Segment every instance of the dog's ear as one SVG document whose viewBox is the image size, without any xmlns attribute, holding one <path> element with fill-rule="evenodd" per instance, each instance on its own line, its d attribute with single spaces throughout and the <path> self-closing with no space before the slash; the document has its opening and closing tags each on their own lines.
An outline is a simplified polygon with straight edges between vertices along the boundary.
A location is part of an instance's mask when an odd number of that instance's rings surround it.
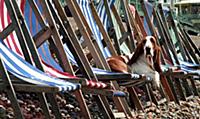
<svg viewBox="0 0 200 119">
<path fill-rule="evenodd" d="M 161 49 L 159 46 L 156 46 L 154 52 L 153 60 L 154 62 L 154 67 L 156 71 L 160 73 L 161 72 L 162 72 L 161 68 L 161 64 L 159 63 L 161 63 L 160 59 L 160 55 Z"/>
<path fill-rule="evenodd" d="M 147 40 L 143 40 L 137 45 L 137 49 L 136 47 L 135 51 L 133 55 L 127 64 L 130 65 L 134 63 L 135 61 L 136 63 L 136 61 L 140 55 L 144 52 L 144 49 L 143 48 L 146 41 Z"/>
</svg>

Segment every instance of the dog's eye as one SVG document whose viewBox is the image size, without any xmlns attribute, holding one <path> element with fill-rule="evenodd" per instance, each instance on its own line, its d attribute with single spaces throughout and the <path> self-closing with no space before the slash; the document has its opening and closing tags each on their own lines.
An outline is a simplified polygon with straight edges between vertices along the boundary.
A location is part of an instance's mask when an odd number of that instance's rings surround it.
<svg viewBox="0 0 200 119">
<path fill-rule="evenodd" d="M 146 39 L 145 38 L 142 42 L 144 45 L 146 43 Z"/>
<path fill-rule="evenodd" d="M 150 40 L 154 45 L 155 43 L 156 42 L 154 38 L 150 38 Z"/>
</svg>

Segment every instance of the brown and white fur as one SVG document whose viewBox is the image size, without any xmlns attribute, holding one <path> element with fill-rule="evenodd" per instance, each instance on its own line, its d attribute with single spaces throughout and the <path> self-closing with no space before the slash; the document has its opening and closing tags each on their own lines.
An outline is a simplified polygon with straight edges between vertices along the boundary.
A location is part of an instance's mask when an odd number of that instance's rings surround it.
<svg viewBox="0 0 200 119">
<path fill-rule="evenodd" d="M 121 56 L 123 55 L 110 57 L 107 60 L 107 61 L 110 66 L 112 71 L 127 73 L 133 73 L 144 74 L 147 76 L 151 77 L 153 80 L 153 87 L 158 88 L 160 87 L 160 74 L 162 71 L 161 72 L 160 59 L 160 47 L 157 45 L 156 40 L 153 36 L 147 36 L 140 42 L 139 43 L 136 48 L 134 53 L 129 56 Z"/>
</svg>

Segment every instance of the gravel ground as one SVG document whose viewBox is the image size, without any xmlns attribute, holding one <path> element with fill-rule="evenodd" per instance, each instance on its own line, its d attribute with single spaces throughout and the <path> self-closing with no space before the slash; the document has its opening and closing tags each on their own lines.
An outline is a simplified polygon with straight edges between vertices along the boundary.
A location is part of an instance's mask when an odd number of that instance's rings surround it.
<svg viewBox="0 0 200 119">
<path fill-rule="evenodd" d="M 145 108 L 145 113 L 140 111 L 135 111 L 135 118 L 140 119 L 151 119 L 155 118 L 156 119 L 162 118 L 166 119 L 171 118 L 196 118 L 200 117 L 200 99 L 199 97 L 195 97 L 187 101 L 181 101 L 181 104 L 179 105 L 173 102 L 171 102 L 167 104 L 162 104 L 157 106 L 154 104 Z M 34 94 L 27 94 L 23 93 L 25 94 L 17 94 L 18 100 L 19 103 L 24 115 L 26 119 L 46 119 L 43 115 L 43 113 L 36 95 Z M 68 94 L 66 95 L 57 95 L 56 99 L 57 99 L 59 105 L 61 110 L 60 110 L 62 115 L 64 119 L 78 119 L 82 118 L 80 114 L 80 108 L 79 108 L 75 98 L 73 95 Z M 13 109 L 11 107 L 11 103 L 7 97 L 5 93 L 1 93 L 0 96 L 0 119 L 13 119 L 14 117 Z M 85 97 L 87 104 L 94 119 L 103 119 L 103 117 L 98 108 L 98 107 L 92 97 L 87 95 Z M 111 107 L 115 107 L 112 104 Z M 54 118 L 53 114 L 51 118 Z"/>
</svg>

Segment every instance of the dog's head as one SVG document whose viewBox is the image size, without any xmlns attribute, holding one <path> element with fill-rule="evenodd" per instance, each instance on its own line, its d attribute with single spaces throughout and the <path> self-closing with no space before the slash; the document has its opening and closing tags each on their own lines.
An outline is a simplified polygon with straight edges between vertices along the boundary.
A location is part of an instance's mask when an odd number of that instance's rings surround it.
<svg viewBox="0 0 200 119">
<path fill-rule="evenodd" d="M 141 57 L 142 53 L 145 57 L 148 63 L 158 71 L 158 69 L 160 73 L 160 69 L 156 68 L 158 67 L 154 65 L 157 64 L 161 63 L 160 62 L 160 57 L 159 59 L 160 55 L 159 57 L 160 53 L 160 48 L 157 44 L 155 37 L 151 36 L 146 36 L 137 46 L 137 47 L 133 56 L 129 62 L 128 64 L 132 64 L 132 63 L 136 62 L 140 55 Z"/>
<path fill-rule="evenodd" d="M 157 47 L 156 40 L 153 36 L 147 36 L 146 38 L 145 36 L 145 39 L 143 39 L 141 47 L 142 46 L 141 48 L 143 48 L 143 51 L 145 52 L 143 52 L 146 58 L 148 63 L 152 65 L 153 65 L 154 59 L 155 56 L 156 58 L 156 53 L 158 52 L 156 52 L 158 45 Z"/>
</svg>

